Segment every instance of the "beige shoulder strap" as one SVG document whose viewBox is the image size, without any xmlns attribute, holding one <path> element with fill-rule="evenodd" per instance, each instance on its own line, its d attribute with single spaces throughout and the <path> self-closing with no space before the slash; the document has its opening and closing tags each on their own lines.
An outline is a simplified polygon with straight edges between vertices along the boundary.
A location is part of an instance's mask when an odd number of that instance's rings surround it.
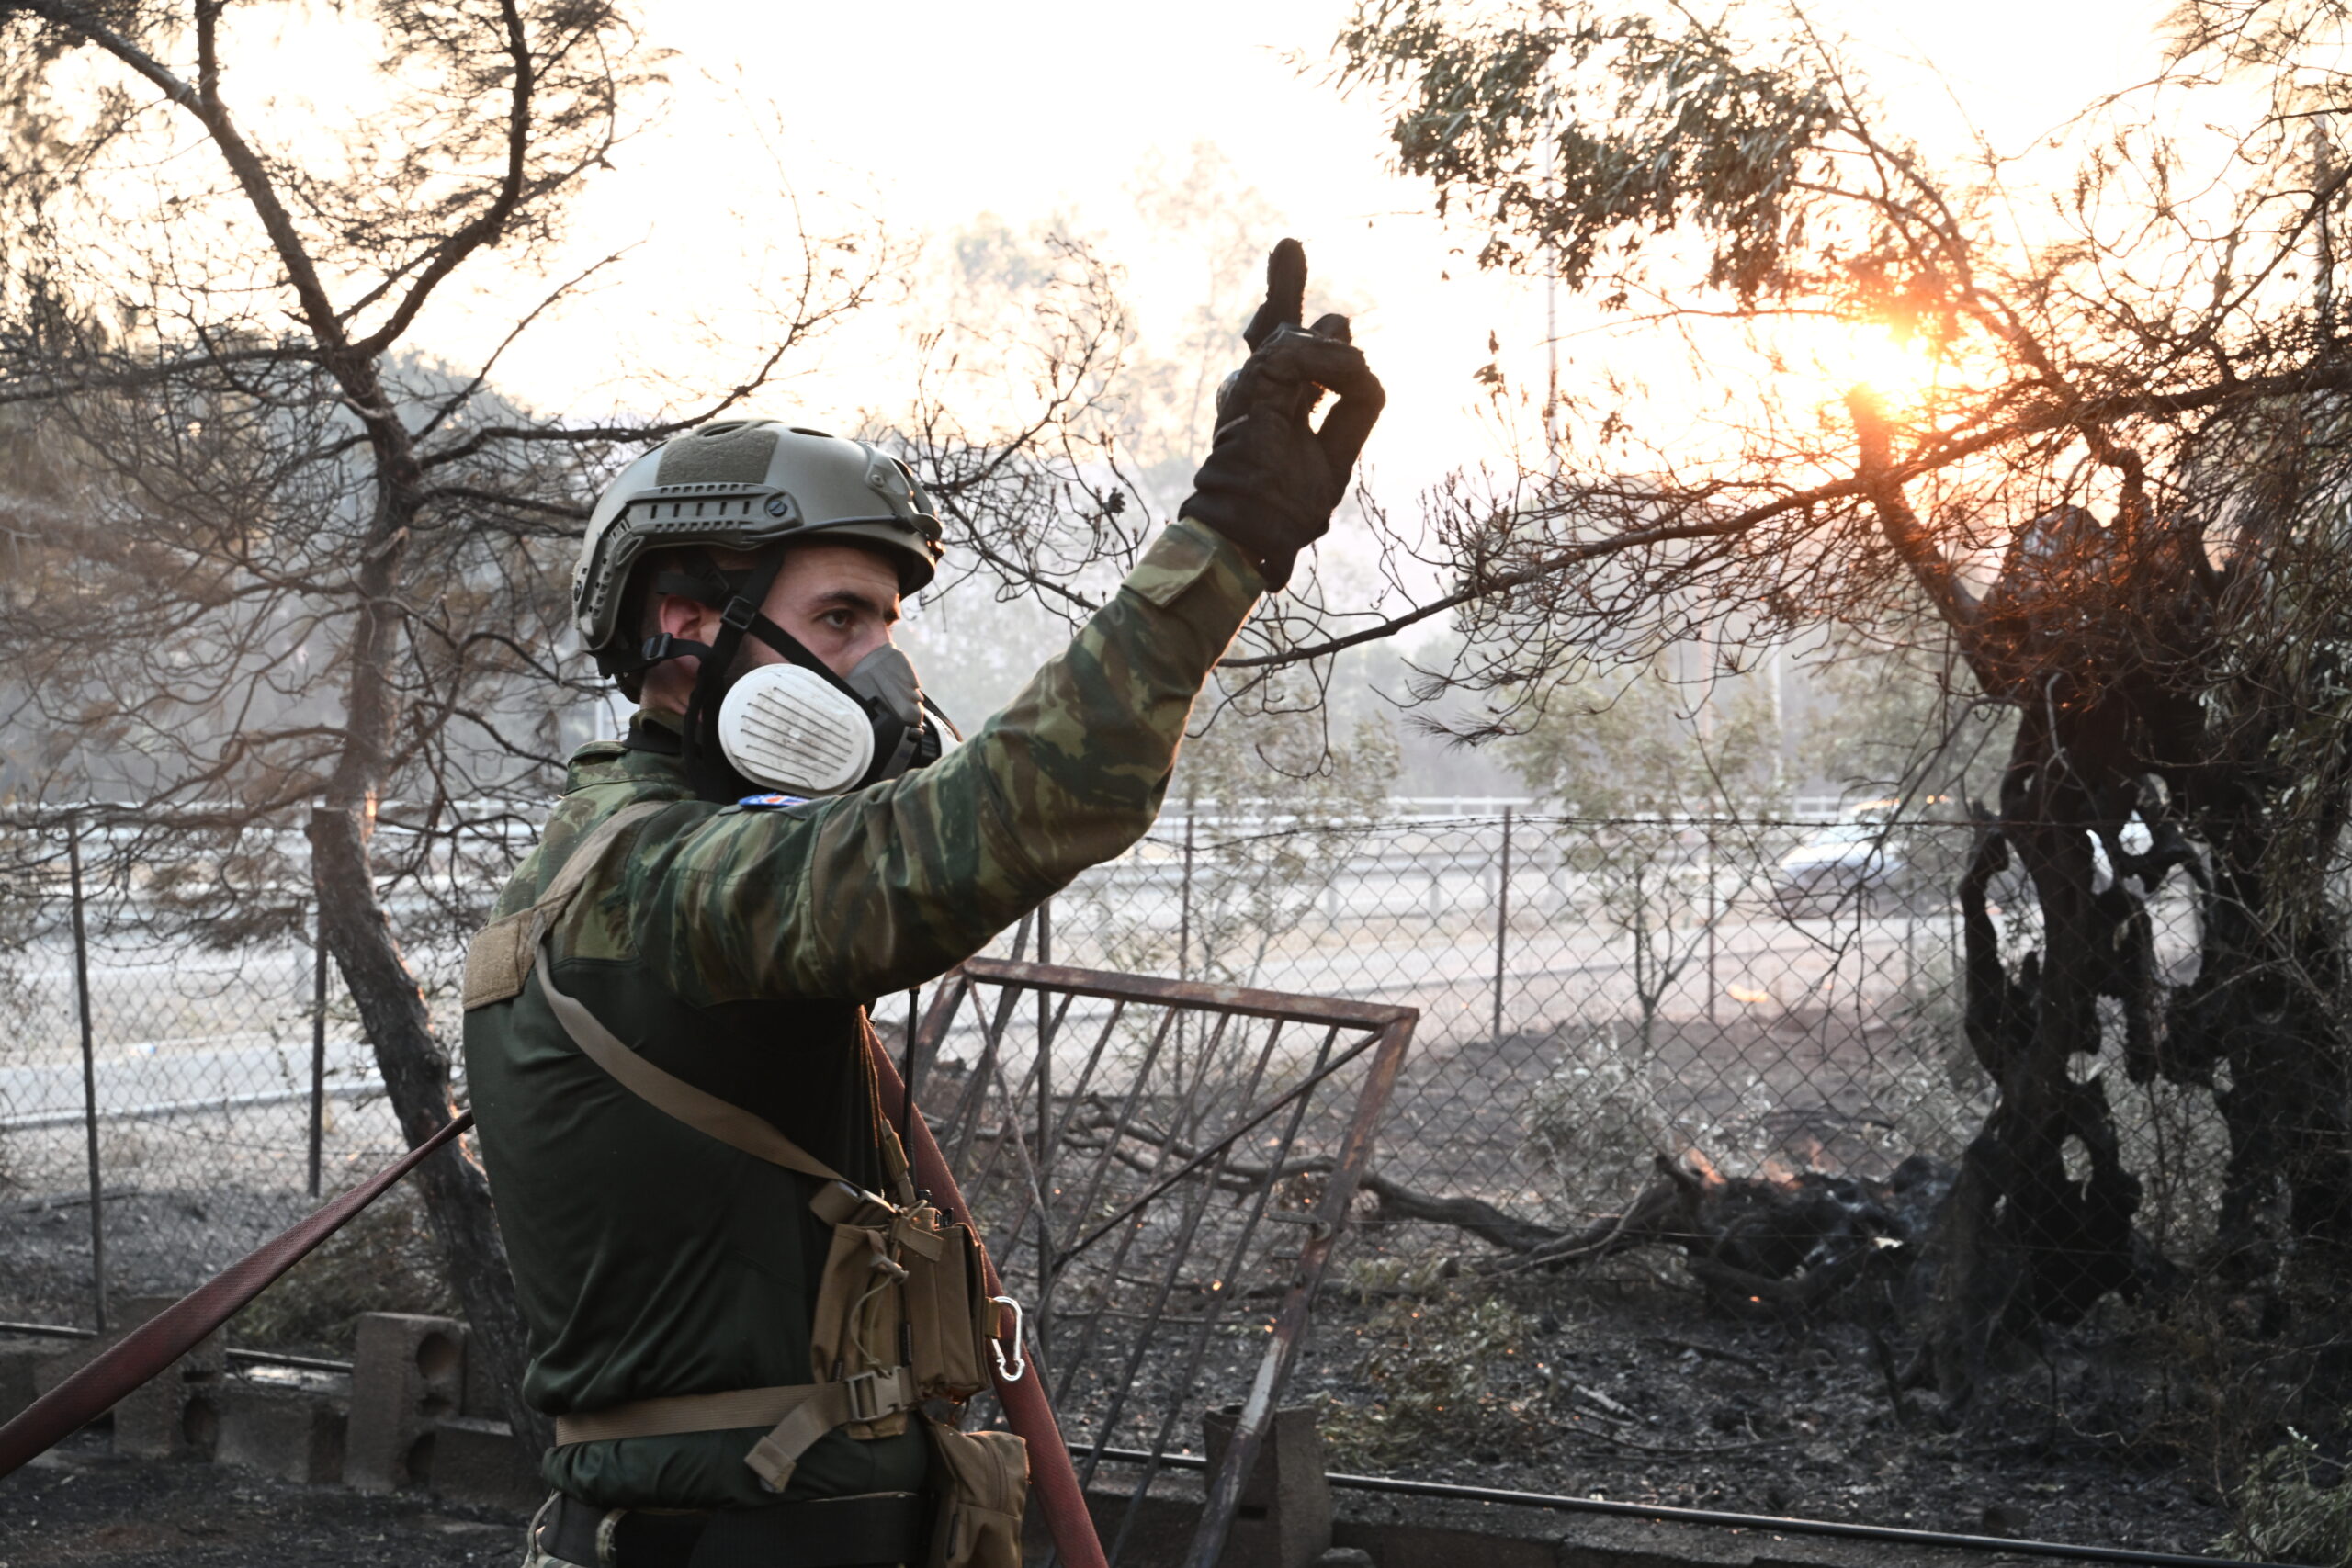
<svg viewBox="0 0 2352 1568">
<path fill-rule="evenodd" d="M 464 976 L 463 1008 L 468 1010 L 509 999 L 519 993 L 529 974 L 532 953 L 623 831 L 666 808 L 671 802 L 641 801 L 623 808 L 600 822 L 573 850 L 540 897 L 531 905 L 492 923 L 475 935 L 469 946 Z"/>
<path fill-rule="evenodd" d="M 554 923 L 622 831 L 675 803 L 648 800 L 627 806 L 602 821 L 576 846 L 533 908 L 535 912 L 544 912 L 542 930 Z"/>
</svg>

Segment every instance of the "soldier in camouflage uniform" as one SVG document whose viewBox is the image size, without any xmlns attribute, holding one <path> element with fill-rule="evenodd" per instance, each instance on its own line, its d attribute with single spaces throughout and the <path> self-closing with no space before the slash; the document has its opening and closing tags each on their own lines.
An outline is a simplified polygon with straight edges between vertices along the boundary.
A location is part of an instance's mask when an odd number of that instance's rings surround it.
<svg viewBox="0 0 2352 1568">
<path fill-rule="evenodd" d="M 1383 397 L 1338 316 L 1298 327 L 1304 254 L 1284 241 L 1193 496 L 1104 606 L 1008 707 L 954 745 L 887 639 L 898 596 L 928 581 L 939 555 L 937 518 L 904 466 L 860 444 L 758 421 L 710 427 L 673 440 L 627 470 L 595 509 L 575 589 L 586 643 L 641 705 L 624 739 L 582 747 L 538 849 L 518 869 L 469 966 L 465 1047 L 472 1102 L 532 1351 L 526 1397 L 559 1422 L 543 1472 L 558 1495 L 533 1531 L 532 1562 L 641 1568 L 814 1568 L 904 1561 L 920 1551 L 927 1452 L 903 1412 L 834 1426 L 780 1467 L 746 1460 L 769 1429 L 705 1397 L 822 1384 L 810 1355 L 812 1292 L 831 1236 L 810 1205 L 817 1180 L 725 1145 L 649 1103 L 587 1056 L 549 998 L 575 1000 L 641 1059 L 764 1121 L 852 1184 L 882 1193 L 900 1176 L 864 1046 L 866 1001 L 940 976 L 1091 865 L 1118 855 L 1155 820 L 1195 694 L 1261 592 L 1284 582 L 1296 551 L 1324 533 Z M 792 773 L 821 772 L 787 736 L 781 762 L 727 697 L 754 677 L 781 682 L 771 713 L 825 701 L 871 727 L 871 760 L 847 786 L 821 795 Z M 552 915 L 533 915 L 584 840 L 632 807 L 637 812 L 593 849 Z M 1309 422 L 1320 388 L 1340 394 L 1318 432 Z"/>
</svg>

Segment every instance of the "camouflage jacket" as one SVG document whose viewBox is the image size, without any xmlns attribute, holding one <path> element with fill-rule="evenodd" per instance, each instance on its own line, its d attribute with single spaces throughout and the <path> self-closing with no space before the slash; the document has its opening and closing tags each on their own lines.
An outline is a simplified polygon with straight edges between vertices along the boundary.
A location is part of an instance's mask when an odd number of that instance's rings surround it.
<svg viewBox="0 0 2352 1568">
<path fill-rule="evenodd" d="M 556 980 L 624 1041 L 673 1074 L 766 1117 L 819 1158 L 878 1190 L 880 1126 L 862 1040 L 864 1001 L 930 979 L 967 956 L 1088 866 L 1116 855 L 1145 833 L 1158 812 L 1194 696 L 1262 589 L 1257 572 L 1229 543 L 1193 523 L 1177 523 L 1157 539 L 1114 596 L 1013 702 L 937 764 L 848 795 L 772 807 L 696 801 L 676 756 L 607 741 L 581 749 L 542 841 L 500 897 L 502 917 L 535 902 L 575 844 L 608 815 L 639 801 L 673 803 L 626 831 L 548 936 Z M 675 1122 L 610 1080 L 565 1037 L 535 986 L 466 1014 L 465 1044 L 471 1100 L 532 1348 L 526 1397 L 550 1416 L 592 1411 L 639 1399 L 810 1382 L 808 1310 L 829 1236 L 806 1208 L 812 1184 Z M 550 1451 L 548 1483 L 584 1502 L 608 1506 L 720 1507 L 769 1502 L 741 1458 L 762 1433 L 750 1430 L 575 1444 Z M 919 1488 L 925 1466 L 919 1435 L 856 1443 L 836 1431 L 805 1455 L 788 1497 Z"/>
</svg>

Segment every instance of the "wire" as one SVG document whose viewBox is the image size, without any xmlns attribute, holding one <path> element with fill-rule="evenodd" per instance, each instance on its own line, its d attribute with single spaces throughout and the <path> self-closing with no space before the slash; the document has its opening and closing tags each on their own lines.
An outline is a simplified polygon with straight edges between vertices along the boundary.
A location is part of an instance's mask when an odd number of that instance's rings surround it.
<svg viewBox="0 0 2352 1568">
<path fill-rule="evenodd" d="M 1396 1478 L 1331 1473 L 1325 1478 L 1334 1487 L 1396 1495 L 1418 1495 L 1786 1534 L 1810 1535 L 1987 1552 L 2174 1568 L 2280 1568 L 2284 1565 L 2189 1554 L 2034 1540 L 1577 1497 Z M 1091 1450 L 1074 1443 L 1073 1451 L 1096 1451 L 1102 1459 L 1132 1463 L 1155 1463 L 1165 1468 L 1206 1471 L 1205 1457 L 1176 1454 L 1155 1456 L 1145 1450 L 1109 1449 Z"/>
<path fill-rule="evenodd" d="M 908 1019 L 904 1065 L 901 1074 L 903 1091 L 900 1144 L 909 1166 L 910 1183 L 914 1146 L 913 1131 L 916 1115 L 916 1083 L 917 1079 L 920 987 L 908 990 Z"/>
</svg>

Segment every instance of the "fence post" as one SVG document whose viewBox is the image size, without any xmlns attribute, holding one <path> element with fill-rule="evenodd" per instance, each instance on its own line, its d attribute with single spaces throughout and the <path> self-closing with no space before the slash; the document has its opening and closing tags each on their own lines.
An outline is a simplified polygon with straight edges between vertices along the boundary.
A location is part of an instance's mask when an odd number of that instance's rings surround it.
<svg viewBox="0 0 2352 1568">
<path fill-rule="evenodd" d="M 1705 933 L 1706 951 L 1707 1019 L 1711 1027 L 1718 1024 L 1717 928 L 1719 914 L 1717 830 L 1715 823 L 1710 822 L 1706 835 L 1707 919 Z"/>
<path fill-rule="evenodd" d="M 1051 1134 L 1052 1089 L 1050 1073 L 1049 1033 L 1051 1020 L 1050 996 L 1043 988 L 1036 990 L 1037 1014 L 1037 1169 L 1044 1171 Z M 1038 963 L 1052 964 L 1051 898 L 1040 903 L 1037 913 Z M 1042 1296 L 1050 1280 L 1051 1258 L 1040 1248 L 1040 1292 Z"/>
<path fill-rule="evenodd" d="M 1179 952 L 1177 957 L 1178 976 L 1179 980 L 1189 978 L 1189 953 L 1194 853 L 1194 828 L 1197 802 L 1196 796 L 1187 795 L 1180 898 Z"/>
<path fill-rule="evenodd" d="M 328 954 L 323 927 L 322 908 L 315 919 L 310 1111 L 308 1135 L 308 1193 L 313 1200 L 322 1196 L 322 1180 Z"/>
<path fill-rule="evenodd" d="M 1867 917 L 1870 890 L 1865 885 L 1856 889 L 1856 972 L 1854 1008 L 1857 1043 L 1866 1061 L 1874 1063 L 1875 1057 L 1871 1044 L 1868 1025 L 1870 1021 L 1864 994 L 1869 973 Z"/>
<path fill-rule="evenodd" d="M 1904 919 L 1904 968 L 1901 990 L 1906 1005 L 1916 998 L 1917 957 L 1917 899 L 1915 889 L 1905 888 L 1900 906 Z"/>
<path fill-rule="evenodd" d="M 1498 885 L 1498 901 L 1492 1037 L 1499 1043 L 1503 1032 L 1510 908 L 1510 882 L 1511 864 L 1513 808 L 1507 806 L 1503 813 Z"/>
<path fill-rule="evenodd" d="M 85 1101 L 85 1115 L 88 1167 L 94 1327 L 102 1334 L 107 1329 L 101 1163 L 99 1149 L 95 1075 L 94 1031 L 88 971 L 84 884 L 79 846 L 79 818 L 70 819 L 68 839 L 71 918 L 78 1017 Z"/>
</svg>

